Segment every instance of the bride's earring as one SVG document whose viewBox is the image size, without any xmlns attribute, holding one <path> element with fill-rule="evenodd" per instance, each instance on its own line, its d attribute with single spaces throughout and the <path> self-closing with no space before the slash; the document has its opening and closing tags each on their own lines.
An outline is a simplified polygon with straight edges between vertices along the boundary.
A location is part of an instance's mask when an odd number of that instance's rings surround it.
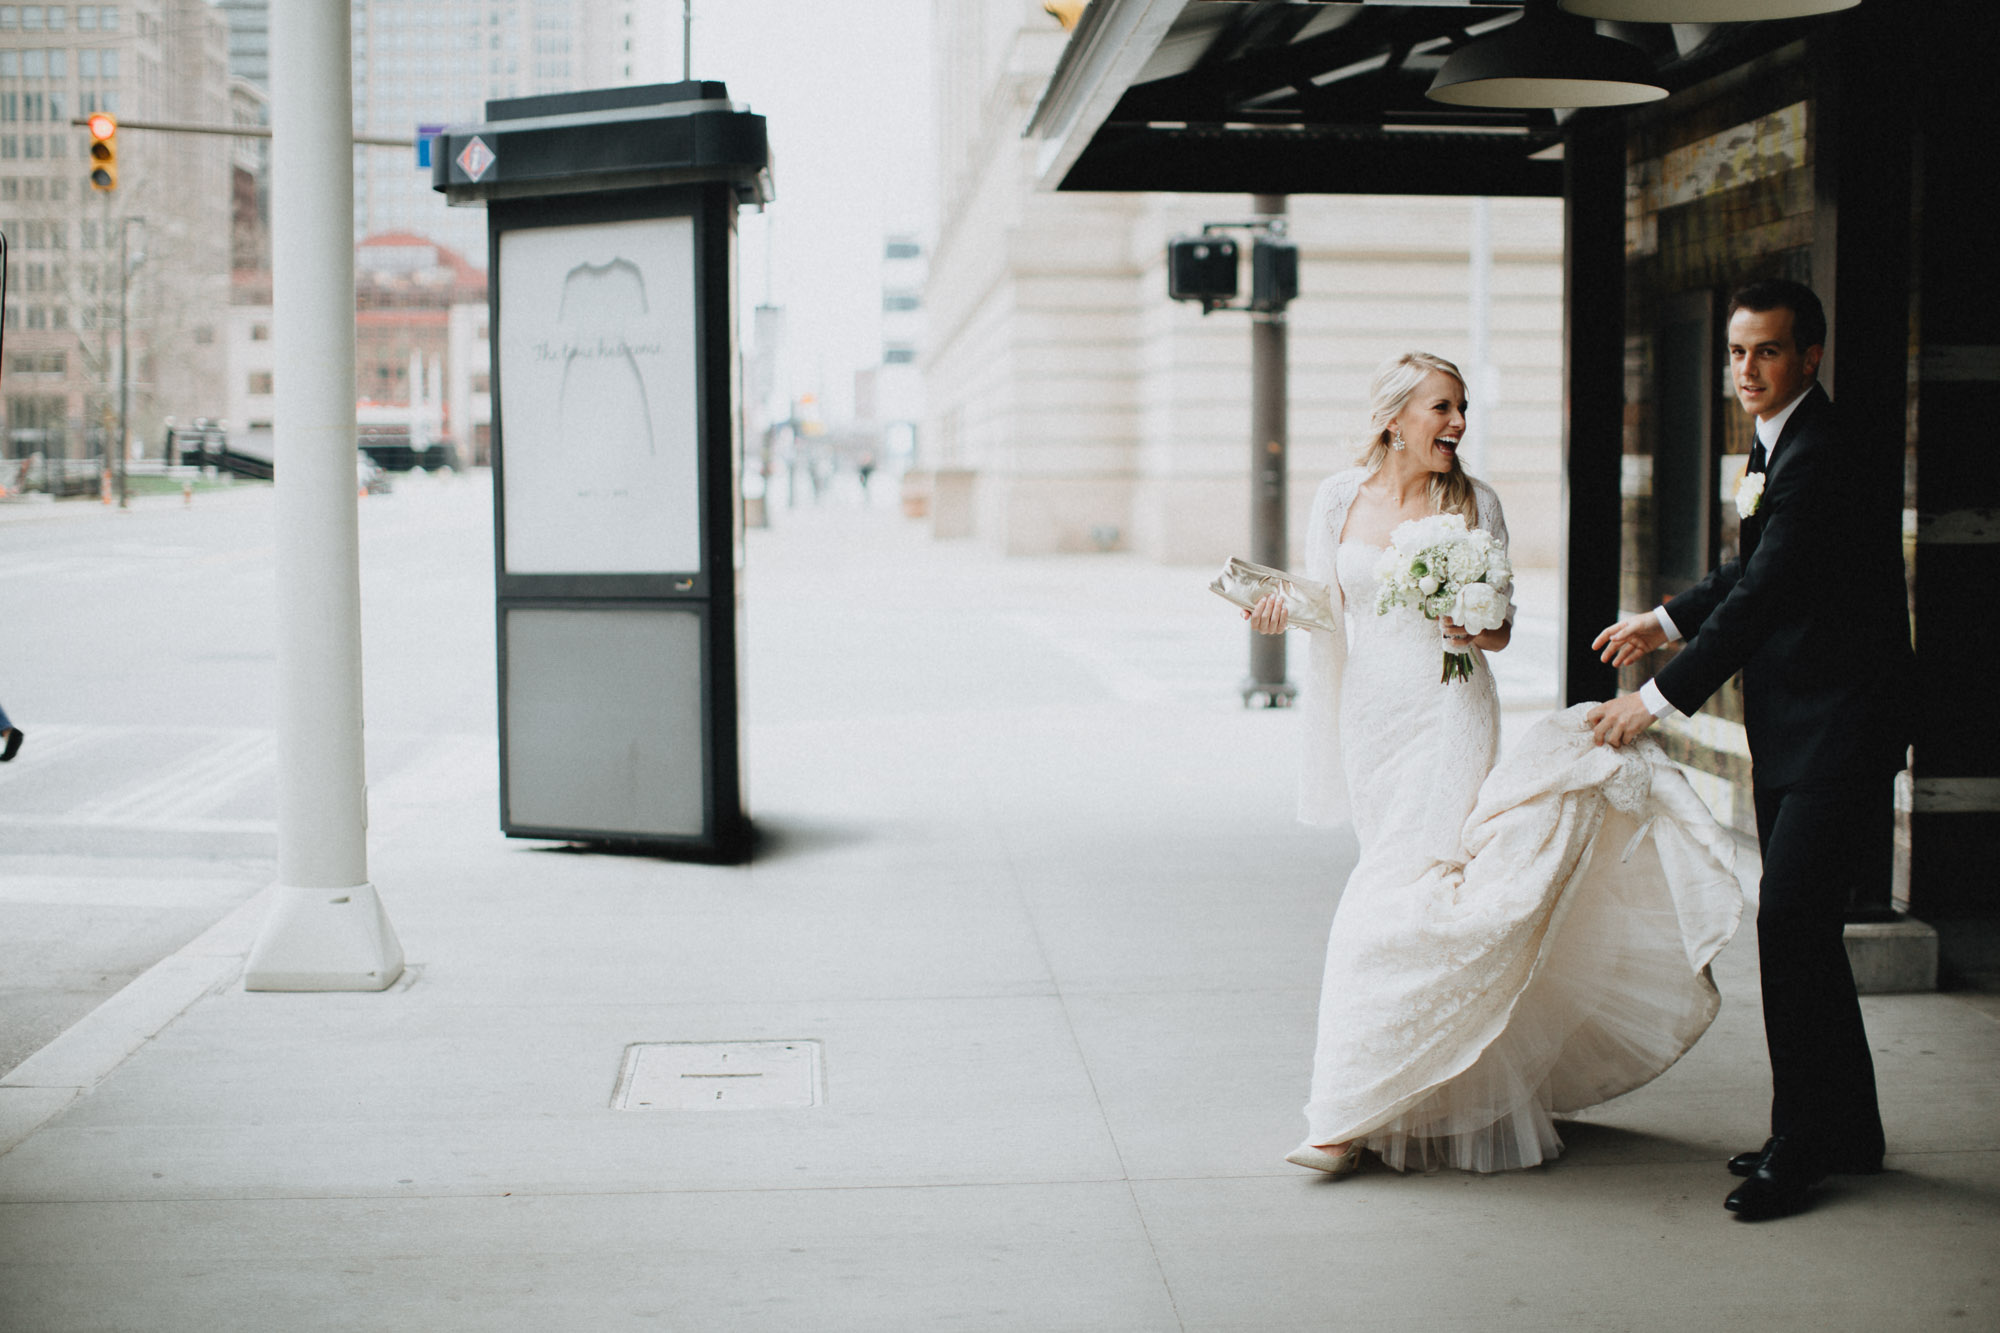
<svg viewBox="0 0 2000 1333">
<path fill-rule="evenodd" d="M 1394 428 L 1390 442 L 1390 446 L 1393 450 L 1402 451 L 1406 448 L 1406 443 L 1401 435 L 1400 428 Z"/>
</svg>

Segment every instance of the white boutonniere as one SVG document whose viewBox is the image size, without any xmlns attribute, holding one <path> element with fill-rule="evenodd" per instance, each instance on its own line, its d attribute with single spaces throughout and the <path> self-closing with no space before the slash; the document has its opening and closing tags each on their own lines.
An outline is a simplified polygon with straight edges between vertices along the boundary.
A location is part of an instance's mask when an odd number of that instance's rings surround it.
<svg viewBox="0 0 2000 1333">
<path fill-rule="evenodd" d="M 1740 518 L 1746 520 L 1757 513 L 1765 485 L 1766 475 L 1761 472 L 1746 472 L 1735 491 L 1735 505 Z"/>
</svg>

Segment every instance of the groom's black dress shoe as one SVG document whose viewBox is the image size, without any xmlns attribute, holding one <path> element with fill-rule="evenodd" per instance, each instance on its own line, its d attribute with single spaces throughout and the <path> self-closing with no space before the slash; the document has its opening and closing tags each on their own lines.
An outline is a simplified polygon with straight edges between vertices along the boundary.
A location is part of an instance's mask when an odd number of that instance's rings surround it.
<svg viewBox="0 0 2000 1333">
<path fill-rule="evenodd" d="M 1826 1170 L 1830 1174 L 1875 1174 L 1882 1170 L 1882 1151 L 1878 1148 L 1849 1157 L 1833 1154 L 1825 1155 Z M 1778 1139 L 1772 1137 L 1759 1149 L 1737 1154 L 1726 1161 L 1727 1169 L 1733 1175 L 1743 1178 L 1751 1177 Z"/>
<path fill-rule="evenodd" d="M 12 761 L 20 748 L 25 735 L 17 728 L 10 728 L 0 735 L 5 740 L 0 740 L 0 762 Z"/>
<path fill-rule="evenodd" d="M 1766 1220 L 1790 1215 L 1804 1210 L 1809 1204 L 1811 1193 L 1830 1173 L 1825 1159 L 1788 1139 L 1780 1138 L 1773 1140 L 1743 1184 L 1736 1188 L 1725 1201 L 1725 1208 L 1746 1221 Z"/>
<path fill-rule="evenodd" d="M 1775 1139 L 1767 1139 L 1764 1145 L 1758 1149 L 1737 1154 L 1726 1161 L 1727 1169 L 1732 1175 L 1743 1178 L 1748 1178 L 1754 1173 L 1775 1142 Z"/>
</svg>

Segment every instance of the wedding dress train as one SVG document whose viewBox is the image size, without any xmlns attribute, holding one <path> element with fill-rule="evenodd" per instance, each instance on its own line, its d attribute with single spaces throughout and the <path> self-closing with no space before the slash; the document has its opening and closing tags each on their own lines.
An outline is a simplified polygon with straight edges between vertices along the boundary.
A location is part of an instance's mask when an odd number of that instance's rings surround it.
<svg viewBox="0 0 2000 1333">
<path fill-rule="evenodd" d="M 1733 933 L 1742 909 L 1732 843 L 1657 744 L 1644 739 L 1619 751 L 1593 745 L 1582 704 L 1539 721 L 1495 767 L 1499 701 L 1486 663 L 1467 681 L 1439 684 L 1440 631 L 1411 607 L 1374 614 L 1375 547 L 1339 542 L 1327 574 L 1336 575 L 1350 634 L 1316 674 L 1333 686 L 1337 715 L 1308 726 L 1308 742 L 1337 724 L 1345 802 L 1362 849 L 1330 928 L 1308 1117 L 1310 1144 L 1361 1140 L 1391 1166 L 1492 1171 L 1535 1165 L 1562 1149 L 1552 1118 L 1633 1090 L 1671 1066 L 1706 1029 L 1720 1004 L 1707 967 Z M 1314 508 L 1317 525 L 1344 521 L 1338 488 Z M 1482 523 L 1505 537 L 1496 502 L 1482 486 Z M 1343 784 L 1321 776 L 1319 794 Z"/>
</svg>

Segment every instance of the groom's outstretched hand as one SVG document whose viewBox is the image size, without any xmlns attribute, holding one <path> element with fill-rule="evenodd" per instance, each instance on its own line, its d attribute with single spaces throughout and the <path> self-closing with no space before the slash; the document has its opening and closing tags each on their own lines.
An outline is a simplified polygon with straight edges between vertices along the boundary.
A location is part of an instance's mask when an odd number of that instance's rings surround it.
<svg viewBox="0 0 2000 1333">
<path fill-rule="evenodd" d="M 1592 642 L 1592 649 L 1600 652 L 1600 660 L 1615 666 L 1622 667 L 1664 646 L 1667 641 L 1666 633 L 1655 614 L 1650 611 L 1626 618 L 1603 630 Z"/>
<path fill-rule="evenodd" d="M 1619 748 L 1637 737 L 1653 724 L 1655 718 L 1637 693 L 1626 695 L 1596 706 L 1585 716 L 1596 744 Z"/>
</svg>

